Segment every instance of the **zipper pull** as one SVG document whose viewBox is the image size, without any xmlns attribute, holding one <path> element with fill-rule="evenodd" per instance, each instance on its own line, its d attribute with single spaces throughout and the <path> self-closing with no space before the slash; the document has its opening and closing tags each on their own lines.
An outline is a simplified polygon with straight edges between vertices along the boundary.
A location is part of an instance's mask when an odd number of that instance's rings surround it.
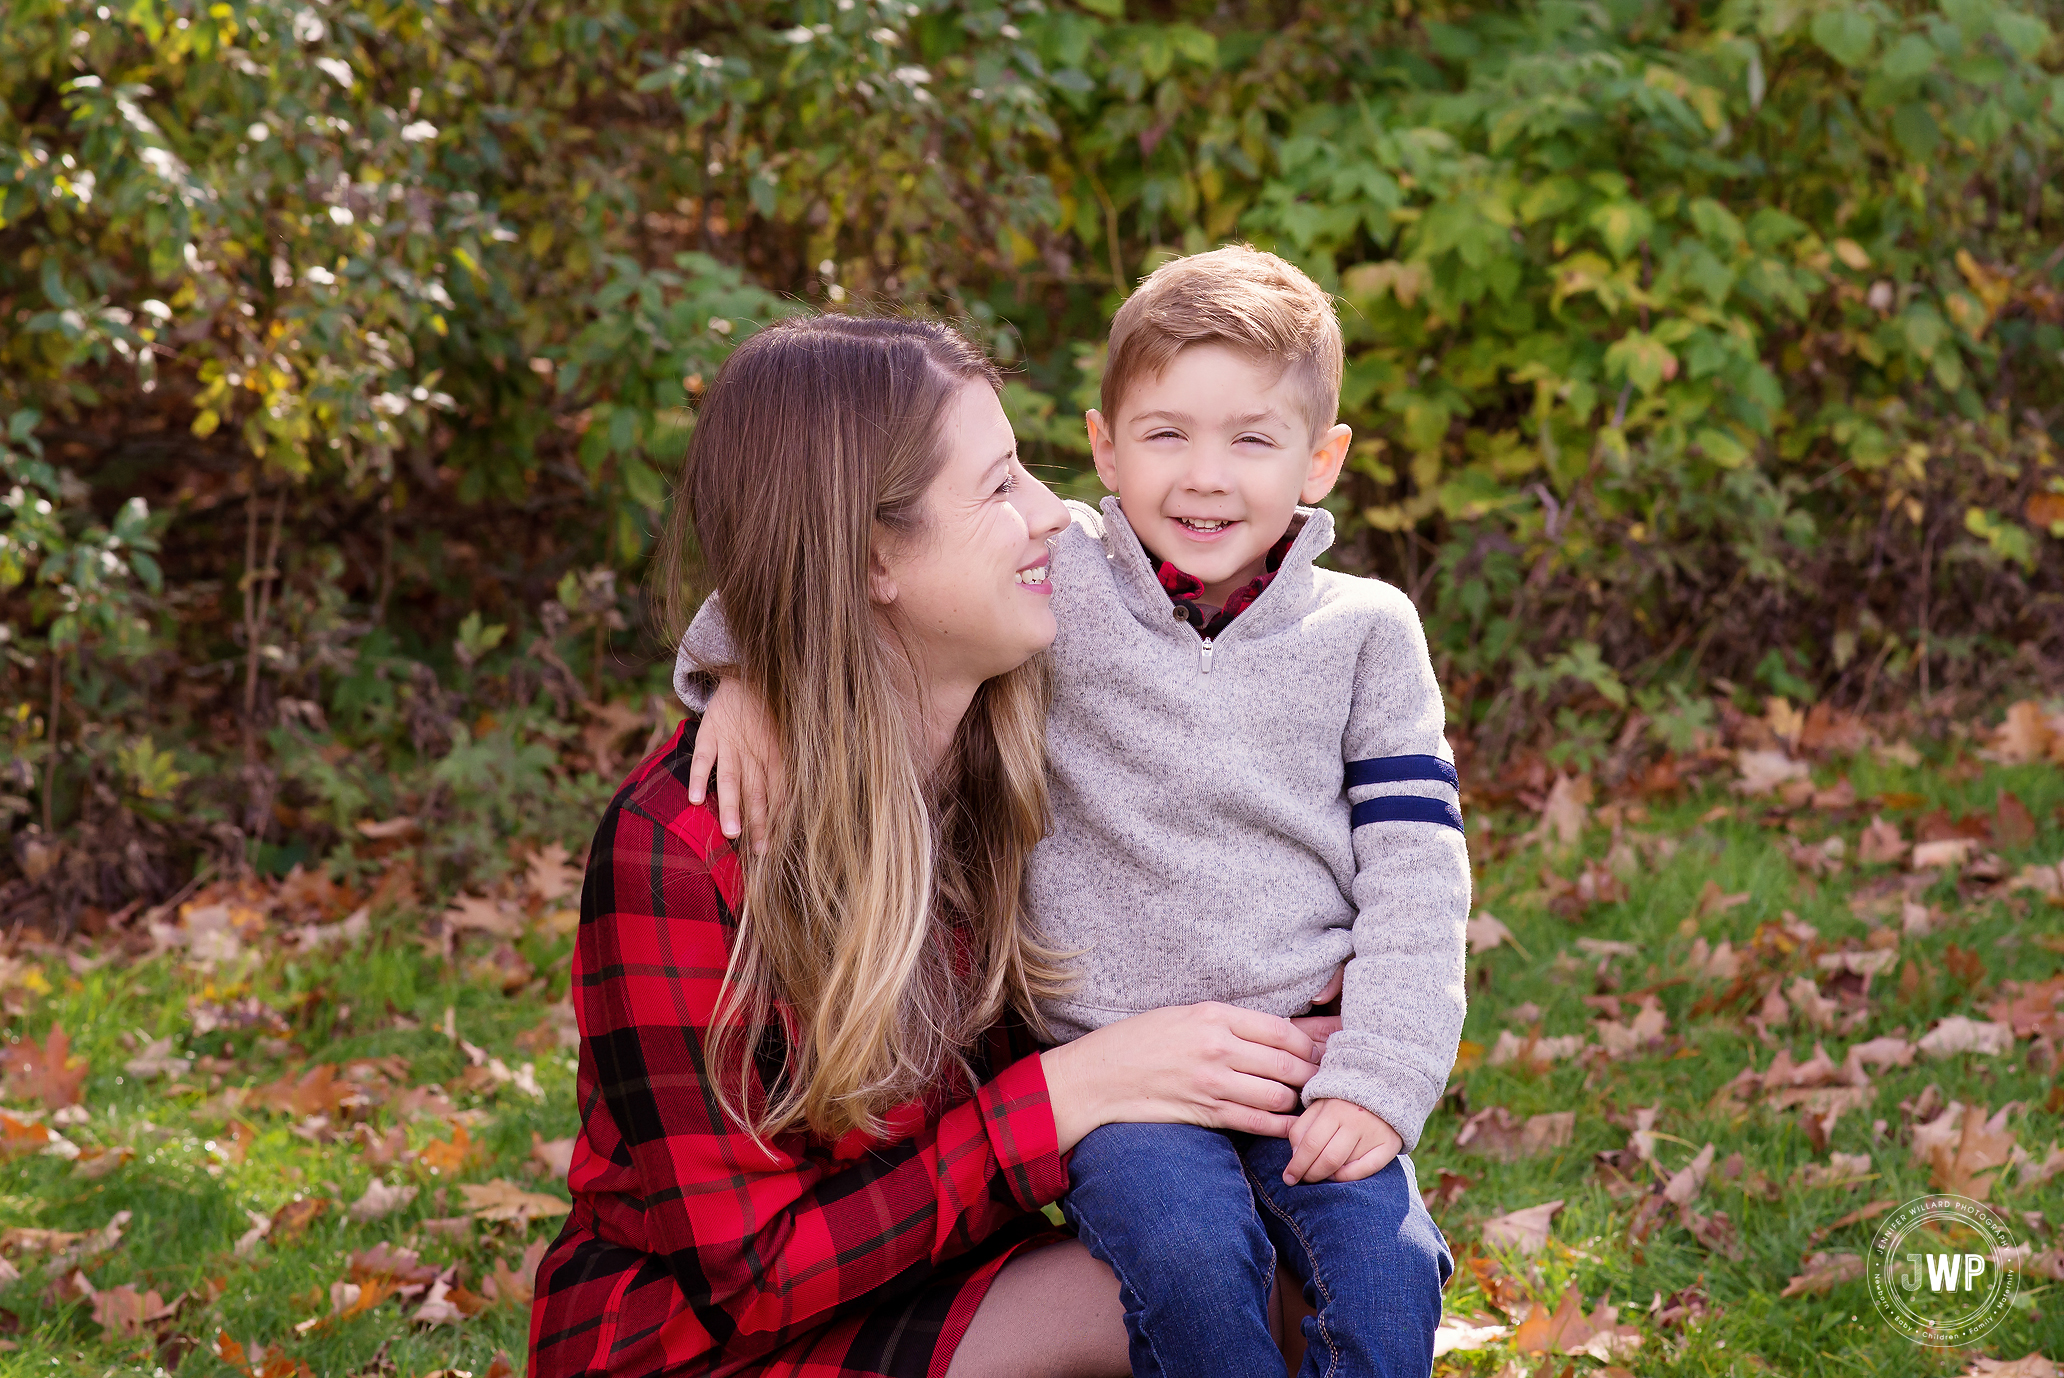
<svg viewBox="0 0 2064 1378">
<path fill-rule="evenodd" d="M 1211 638 L 1206 638 L 1201 641 L 1200 652 L 1200 671 L 1204 674 L 1210 674 L 1213 650 L 1213 642 Z"/>
</svg>

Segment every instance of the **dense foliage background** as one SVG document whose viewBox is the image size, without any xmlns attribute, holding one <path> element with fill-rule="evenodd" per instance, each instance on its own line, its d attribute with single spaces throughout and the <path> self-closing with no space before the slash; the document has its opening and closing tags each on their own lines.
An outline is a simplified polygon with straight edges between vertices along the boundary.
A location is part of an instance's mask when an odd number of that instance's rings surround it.
<svg viewBox="0 0 2064 1378">
<path fill-rule="evenodd" d="M 791 4 L 441 0 L 8 0 L 0 47 L 0 699 L 7 721 L 1 909 L 73 919 L 177 887 L 198 860 L 354 860 L 412 826 L 445 876 L 498 867 L 515 824 L 579 841 L 622 763 L 667 722 L 662 646 L 639 587 L 700 388 L 732 343 L 781 311 L 914 305 L 960 318 L 1017 371 L 1007 403 L 1058 485 L 1093 495 L 1079 432 L 1110 310 L 1159 257 L 1242 237 L 1293 257 L 1340 295 L 1351 355 L 1343 412 L 1357 434 L 1336 562 L 1400 582 L 1424 608 L 1461 733 L 1484 762 L 1549 750 L 1557 766 L 1622 773 L 1691 749 L 1734 696 L 1945 706 L 2023 679 L 2056 686 L 2064 635 L 2064 56 L 2058 0 L 1608 0 L 1525 4 L 854 0 Z"/>
</svg>

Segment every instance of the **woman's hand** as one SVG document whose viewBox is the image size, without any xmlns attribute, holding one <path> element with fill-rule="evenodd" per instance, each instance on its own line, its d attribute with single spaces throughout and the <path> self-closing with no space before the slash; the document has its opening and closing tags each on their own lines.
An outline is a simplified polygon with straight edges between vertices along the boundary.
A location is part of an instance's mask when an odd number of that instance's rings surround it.
<svg viewBox="0 0 2064 1378">
<path fill-rule="evenodd" d="M 698 728 L 689 776 L 689 802 L 701 805 L 711 770 L 715 769 L 720 827 L 727 838 L 737 839 L 741 834 L 741 801 L 750 842 L 756 854 L 766 850 L 770 812 L 780 808 L 785 792 L 785 772 L 774 722 L 759 698 L 734 677 L 722 677 Z"/>
<path fill-rule="evenodd" d="M 1300 1089 L 1318 1070 L 1319 1045 L 1291 1020 L 1213 1001 L 1136 1015 L 1041 1054 L 1063 1153 L 1100 1125 L 1117 1122 L 1175 1122 L 1285 1138 L 1296 1121 Z M 1338 1019 L 1309 1021 L 1338 1027 Z"/>
</svg>

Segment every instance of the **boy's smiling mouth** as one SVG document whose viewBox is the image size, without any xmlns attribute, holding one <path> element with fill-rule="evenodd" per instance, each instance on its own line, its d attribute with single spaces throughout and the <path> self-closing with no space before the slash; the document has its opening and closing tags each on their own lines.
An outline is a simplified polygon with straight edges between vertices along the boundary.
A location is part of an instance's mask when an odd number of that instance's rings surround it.
<svg viewBox="0 0 2064 1378">
<path fill-rule="evenodd" d="M 1201 535 L 1216 535 L 1237 524 L 1235 519 L 1225 518 L 1198 518 L 1177 516 L 1172 518 L 1176 524 L 1193 533 Z"/>
</svg>

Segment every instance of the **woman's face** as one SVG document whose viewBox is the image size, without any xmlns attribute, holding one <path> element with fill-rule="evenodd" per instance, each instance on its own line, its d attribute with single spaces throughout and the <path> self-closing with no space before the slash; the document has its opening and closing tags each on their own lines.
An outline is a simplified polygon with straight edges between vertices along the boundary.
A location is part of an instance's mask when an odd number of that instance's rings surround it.
<svg viewBox="0 0 2064 1378">
<path fill-rule="evenodd" d="M 923 528 L 907 541 L 890 542 L 881 554 L 875 585 L 876 601 L 887 605 L 927 687 L 967 689 L 1013 669 L 1050 645 L 1057 631 L 1051 610 L 1047 543 L 1069 520 L 1063 504 L 1018 461 L 1015 436 L 994 392 L 984 381 L 968 382 L 948 406 L 941 423 L 944 461 L 923 500 Z"/>
</svg>

